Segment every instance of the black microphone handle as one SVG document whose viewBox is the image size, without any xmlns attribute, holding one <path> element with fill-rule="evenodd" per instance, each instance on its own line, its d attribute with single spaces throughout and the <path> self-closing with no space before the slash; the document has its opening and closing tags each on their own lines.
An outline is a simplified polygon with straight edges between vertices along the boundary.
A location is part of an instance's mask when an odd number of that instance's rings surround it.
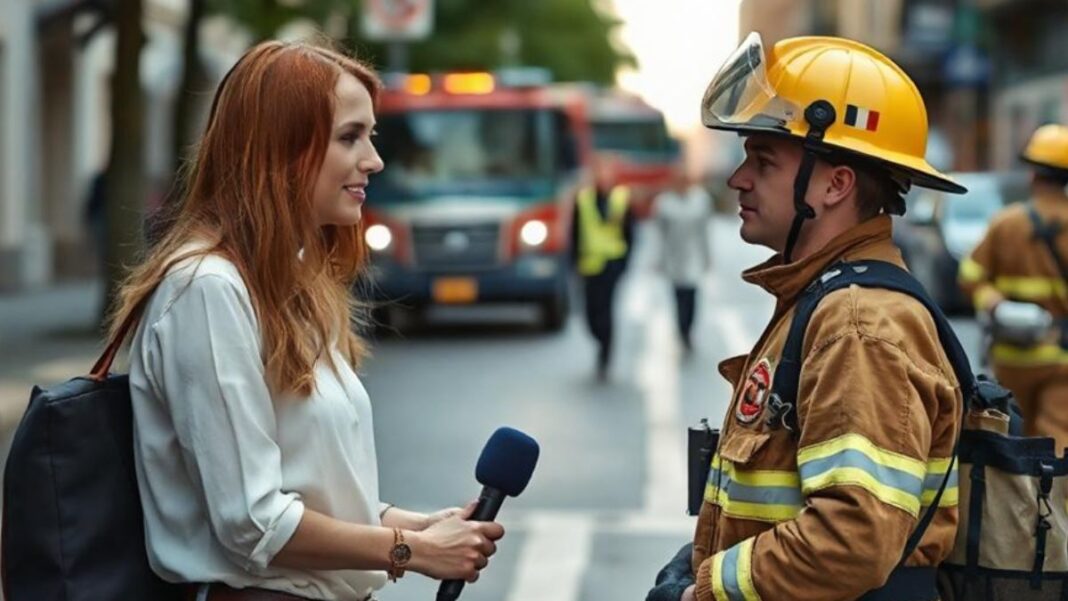
<svg viewBox="0 0 1068 601">
<path fill-rule="evenodd" d="M 488 522 L 494 520 L 501 507 L 506 496 L 502 491 L 488 486 L 484 486 L 480 495 L 475 509 L 468 519 L 472 521 Z M 449 580 L 441 582 L 436 599 L 438 601 L 454 601 L 459 598 L 465 584 L 465 580 Z"/>
</svg>

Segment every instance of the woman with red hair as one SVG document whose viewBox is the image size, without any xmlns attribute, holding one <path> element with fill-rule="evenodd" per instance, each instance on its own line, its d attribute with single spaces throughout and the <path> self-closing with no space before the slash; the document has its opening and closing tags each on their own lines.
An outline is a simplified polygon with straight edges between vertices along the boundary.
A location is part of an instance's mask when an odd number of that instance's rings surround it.
<svg viewBox="0 0 1068 601">
<path fill-rule="evenodd" d="M 379 80 L 370 68 L 340 53 L 314 45 L 264 42 L 245 53 L 217 89 L 206 130 L 187 178 L 186 192 L 145 261 L 129 275 L 112 321 L 113 338 L 129 316 L 138 320 L 131 347 L 130 379 L 135 425 L 135 461 L 145 517 L 147 551 L 152 569 L 167 581 L 189 583 L 190 599 L 299 599 L 366 600 L 387 581 L 410 569 L 438 579 L 476 580 L 504 531 L 498 524 L 466 521 L 474 505 L 423 515 L 380 503 L 370 401 L 355 371 L 367 348 L 350 326 L 356 303 L 349 290 L 367 260 L 359 225 L 366 184 L 384 166 L 372 142 Z"/>
</svg>

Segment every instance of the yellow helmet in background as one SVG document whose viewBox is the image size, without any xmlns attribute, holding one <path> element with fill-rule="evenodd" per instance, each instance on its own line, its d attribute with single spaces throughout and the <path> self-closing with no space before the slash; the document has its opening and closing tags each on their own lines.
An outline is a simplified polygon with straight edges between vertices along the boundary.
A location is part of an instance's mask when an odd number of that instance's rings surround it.
<svg viewBox="0 0 1068 601">
<path fill-rule="evenodd" d="M 911 184 L 960 194 L 967 190 L 934 168 L 925 159 L 928 127 L 927 114 L 922 97 L 912 80 L 890 59 L 866 45 L 846 39 L 830 37 L 800 37 L 781 40 L 766 54 L 759 34 L 752 32 L 723 66 L 708 87 L 702 102 L 702 122 L 709 128 L 747 133 L 764 132 L 786 134 L 806 140 L 807 146 L 828 153 L 837 151 L 847 158 L 859 158 L 885 170 L 906 191 Z"/>
<path fill-rule="evenodd" d="M 1057 124 L 1049 124 L 1040 127 L 1033 133 L 1021 156 L 1022 160 L 1037 167 L 1061 171 L 1068 174 L 1068 127 Z"/>
</svg>

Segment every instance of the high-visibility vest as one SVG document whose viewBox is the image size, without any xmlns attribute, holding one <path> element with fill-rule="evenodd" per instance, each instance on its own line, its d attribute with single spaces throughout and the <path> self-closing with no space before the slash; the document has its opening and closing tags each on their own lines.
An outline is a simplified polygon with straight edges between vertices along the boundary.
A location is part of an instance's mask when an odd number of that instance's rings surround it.
<svg viewBox="0 0 1068 601">
<path fill-rule="evenodd" d="M 578 215 L 579 252 L 578 267 L 579 273 L 584 276 L 594 276 L 603 272 L 606 262 L 624 257 L 628 250 L 624 232 L 624 225 L 629 199 L 629 189 L 624 186 L 617 186 L 609 193 L 608 200 L 607 214 L 603 219 L 597 207 L 596 191 L 592 187 L 583 189 L 577 197 Z"/>
</svg>

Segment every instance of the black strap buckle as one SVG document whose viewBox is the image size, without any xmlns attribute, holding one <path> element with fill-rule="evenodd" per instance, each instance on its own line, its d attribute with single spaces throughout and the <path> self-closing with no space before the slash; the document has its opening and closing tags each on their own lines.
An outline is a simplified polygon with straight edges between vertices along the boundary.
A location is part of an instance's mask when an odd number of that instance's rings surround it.
<svg viewBox="0 0 1068 601">
<path fill-rule="evenodd" d="M 797 431 L 797 420 L 796 409 L 794 403 L 783 401 L 779 394 L 772 393 L 768 400 L 768 409 L 769 413 L 766 422 L 768 427 L 774 429 L 784 429 L 792 433 Z"/>
</svg>

